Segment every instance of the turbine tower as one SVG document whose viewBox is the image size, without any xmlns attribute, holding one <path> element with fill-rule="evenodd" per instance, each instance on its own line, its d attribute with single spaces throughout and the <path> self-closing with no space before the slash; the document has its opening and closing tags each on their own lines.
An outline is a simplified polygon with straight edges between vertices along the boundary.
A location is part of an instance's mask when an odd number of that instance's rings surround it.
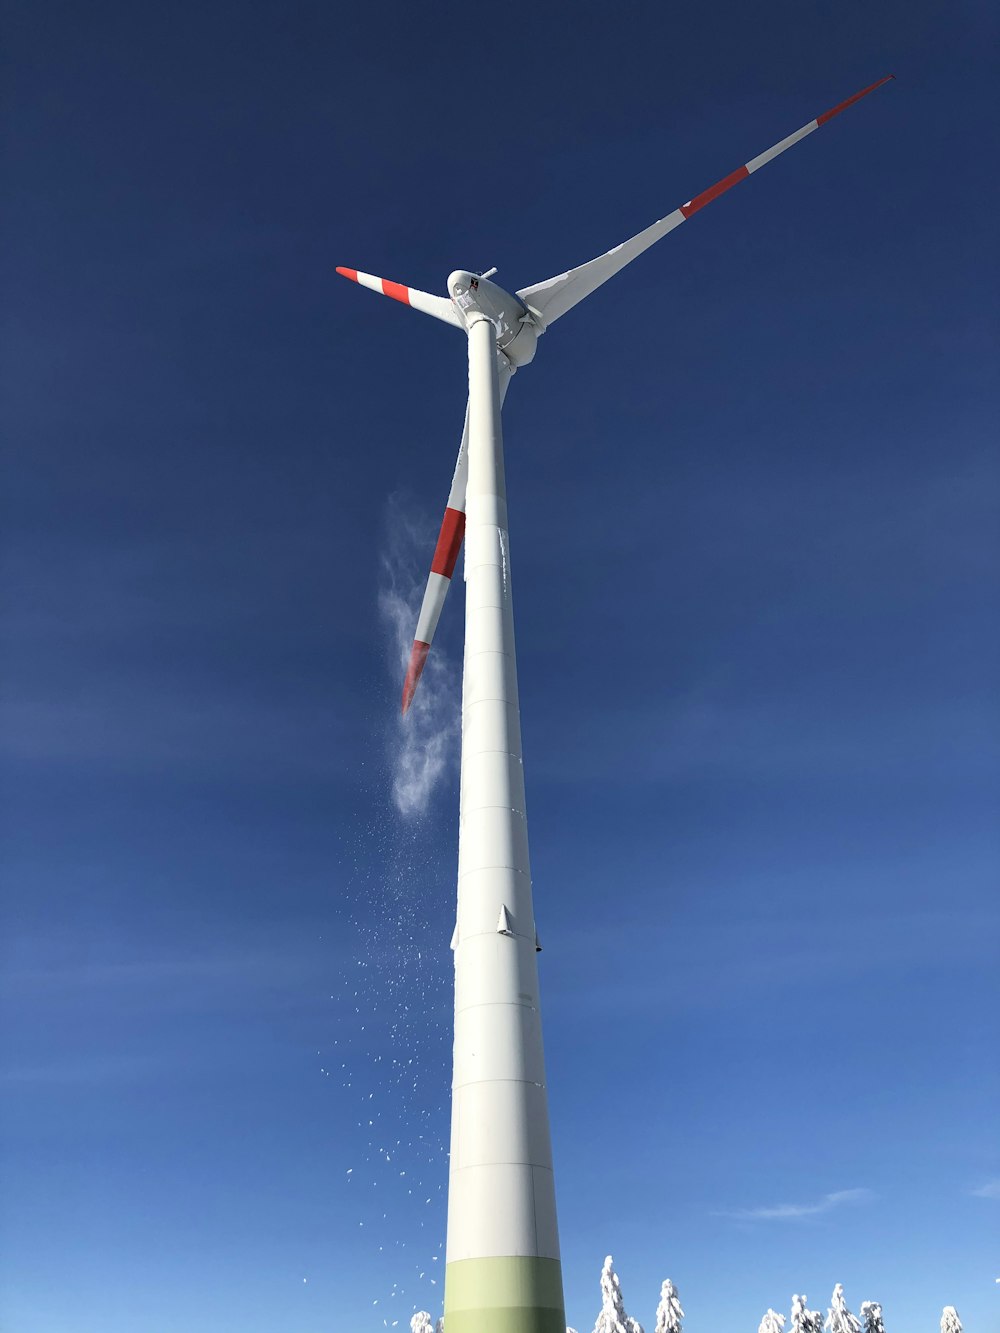
<svg viewBox="0 0 1000 1333">
<path fill-rule="evenodd" d="M 403 689 L 403 713 L 412 701 L 443 607 L 463 539 L 467 536 L 465 634 L 457 916 L 452 942 L 455 967 L 455 1023 L 445 1296 L 446 1333 L 565 1333 L 565 1319 L 543 1052 L 536 956 L 539 947 L 532 900 L 518 698 L 501 409 L 511 375 L 534 358 L 537 340 L 550 325 L 654 243 L 715 199 L 884 82 L 891 74 L 826 112 L 628 241 L 590 262 L 510 295 L 484 275 L 460 270 L 449 275 L 447 299 L 343 267 L 338 273 L 456 327 L 467 334 L 469 391 L 464 430 L 451 490 L 432 562 Z"/>
</svg>

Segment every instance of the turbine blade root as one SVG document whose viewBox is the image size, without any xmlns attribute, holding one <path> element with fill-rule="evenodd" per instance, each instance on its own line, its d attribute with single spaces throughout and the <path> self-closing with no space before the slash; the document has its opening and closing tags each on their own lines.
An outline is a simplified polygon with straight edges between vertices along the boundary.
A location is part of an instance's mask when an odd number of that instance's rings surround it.
<svg viewBox="0 0 1000 1333">
<path fill-rule="evenodd" d="M 377 292 L 419 311 L 457 327 L 464 328 L 463 323 L 450 298 L 444 298 L 357 270 L 337 265 L 336 270 L 338 274 L 370 290 Z"/>
</svg>

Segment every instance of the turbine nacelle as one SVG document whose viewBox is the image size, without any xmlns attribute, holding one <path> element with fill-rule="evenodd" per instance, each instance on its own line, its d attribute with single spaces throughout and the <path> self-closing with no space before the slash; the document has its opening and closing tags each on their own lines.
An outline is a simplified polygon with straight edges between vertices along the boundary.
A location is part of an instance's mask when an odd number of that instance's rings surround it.
<svg viewBox="0 0 1000 1333">
<path fill-rule="evenodd" d="M 497 346 L 514 368 L 528 364 L 535 355 L 537 336 L 541 330 L 523 302 L 487 278 L 469 271 L 457 270 L 450 274 L 447 283 L 448 291 L 458 311 L 467 324 L 472 316 L 478 314 L 486 317 L 495 327 Z"/>
</svg>

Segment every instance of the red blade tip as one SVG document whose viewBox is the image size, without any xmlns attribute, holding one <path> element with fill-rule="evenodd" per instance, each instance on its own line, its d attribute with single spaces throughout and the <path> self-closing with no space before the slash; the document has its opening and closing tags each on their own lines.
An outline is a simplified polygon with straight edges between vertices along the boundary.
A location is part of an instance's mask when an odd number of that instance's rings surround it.
<svg viewBox="0 0 1000 1333">
<path fill-rule="evenodd" d="M 404 683 L 402 697 L 402 714 L 407 712 L 415 692 L 429 652 L 430 644 L 416 639 L 413 645 Z"/>
<path fill-rule="evenodd" d="M 835 116 L 890 80 L 896 79 L 894 74 L 889 74 L 878 80 L 816 118 L 818 127 L 823 125 Z"/>
<path fill-rule="evenodd" d="M 357 271 L 349 268 L 338 266 L 335 271 L 340 275 L 357 282 Z"/>
</svg>

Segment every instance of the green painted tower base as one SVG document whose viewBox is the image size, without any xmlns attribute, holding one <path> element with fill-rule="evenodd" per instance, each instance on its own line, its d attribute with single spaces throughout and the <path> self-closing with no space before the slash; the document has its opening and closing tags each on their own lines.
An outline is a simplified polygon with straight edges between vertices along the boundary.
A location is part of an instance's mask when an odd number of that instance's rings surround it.
<svg viewBox="0 0 1000 1333">
<path fill-rule="evenodd" d="M 566 1333 L 561 1268 L 559 1260 L 533 1257 L 498 1257 L 460 1260 L 447 1265 L 445 1280 L 445 1333 Z"/>
</svg>

